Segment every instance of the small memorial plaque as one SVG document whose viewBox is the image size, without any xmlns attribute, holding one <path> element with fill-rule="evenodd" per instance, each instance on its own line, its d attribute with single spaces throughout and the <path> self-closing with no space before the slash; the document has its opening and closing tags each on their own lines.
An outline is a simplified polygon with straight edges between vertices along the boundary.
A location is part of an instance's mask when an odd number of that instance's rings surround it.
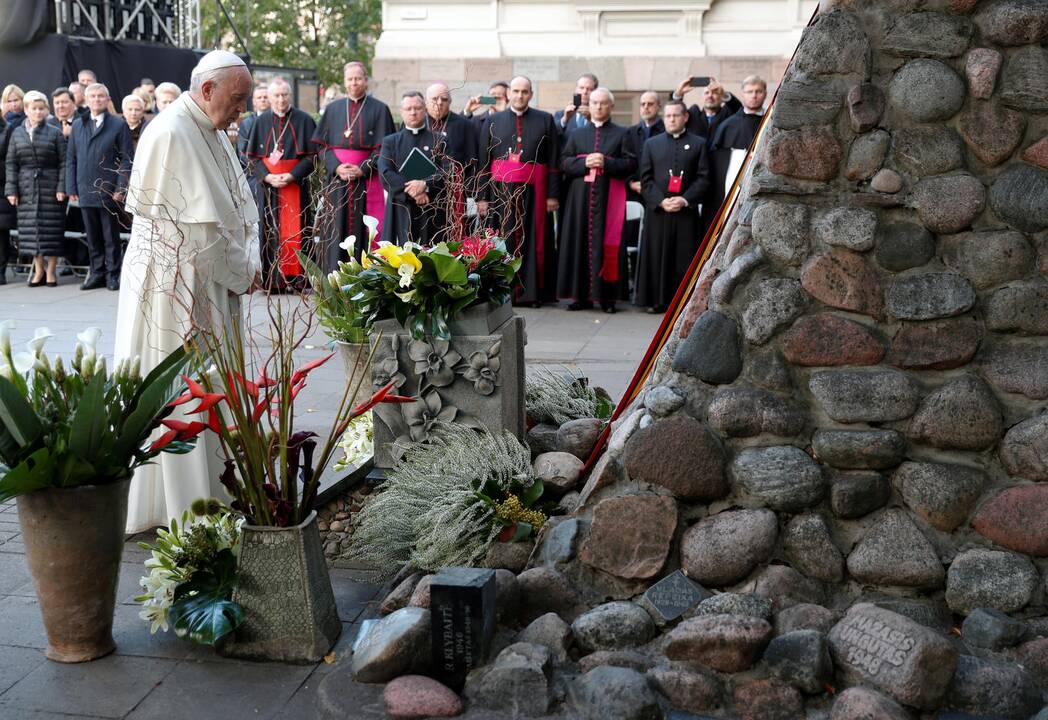
<svg viewBox="0 0 1048 720">
<path fill-rule="evenodd" d="M 677 570 L 656 583 L 647 590 L 643 596 L 647 606 L 655 612 L 657 620 L 664 624 L 675 620 L 713 594 L 685 576 L 682 571 Z"/>
<path fill-rule="evenodd" d="M 446 568 L 436 575 L 431 584 L 432 669 L 434 677 L 455 690 L 461 689 L 470 670 L 484 663 L 494 634 L 496 589 L 494 569 Z"/>
</svg>

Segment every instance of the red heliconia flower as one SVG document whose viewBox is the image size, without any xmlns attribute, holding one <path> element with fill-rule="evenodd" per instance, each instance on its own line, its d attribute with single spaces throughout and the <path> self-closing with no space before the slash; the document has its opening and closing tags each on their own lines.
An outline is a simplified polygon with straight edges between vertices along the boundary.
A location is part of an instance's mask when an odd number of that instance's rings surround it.
<svg viewBox="0 0 1048 720">
<path fill-rule="evenodd" d="M 166 419 L 160 423 L 169 429 L 150 445 L 150 453 L 162 450 L 173 442 L 179 441 L 184 442 L 192 439 L 208 428 L 207 424 L 196 421 L 188 422 Z"/>
<path fill-rule="evenodd" d="M 186 411 L 187 413 L 194 414 L 212 410 L 218 403 L 225 399 L 224 395 L 220 393 L 207 393 L 203 387 L 192 379 L 187 376 L 183 375 L 182 378 L 186 383 L 188 388 L 188 392 L 171 402 L 170 405 L 177 406 L 187 403 L 194 399 L 199 399 L 202 403 L 195 409 Z"/>
<path fill-rule="evenodd" d="M 407 403 L 416 401 L 417 398 L 391 394 L 396 385 L 396 380 L 392 380 L 370 397 L 368 400 L 352 409 L 349 417 L 354 418 L 359 416 L 381 403 Z"/>
<path fill-rule="evenodd" d="M 305 379 L 309 372 L 325 363 L 333 357 L 334 352 L 324 357 L 316 359 L 307 363 L 298 369 L 294 371 L 289 384 L 293 387 Z"/>
</svg>

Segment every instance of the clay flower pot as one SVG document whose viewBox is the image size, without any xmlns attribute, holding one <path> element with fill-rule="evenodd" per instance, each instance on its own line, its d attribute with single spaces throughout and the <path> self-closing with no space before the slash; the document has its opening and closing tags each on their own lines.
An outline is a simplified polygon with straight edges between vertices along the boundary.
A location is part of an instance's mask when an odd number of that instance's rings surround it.
<svg viewBox="0 0 1048 720">
<path fill-rule="evenodd" d="M 71 488 L 48 488 L 21 495 L 17 499 L 19 518 L 26 548 L 27 561 L 32 575 L 48 638 L 47 657 L 52 660 L 71 663 L 88 661 L 110 654 L 115 648 L 112 632 L 119 570 L 123 548 L 130 479 L 122 482 Z"/>
<path fill-rule="evenodd" d="M 225 656 L 262 660 L 308 663 L 318 662 L 328 653 L 340 634 L 341 628 L 314 512 L 302 524 L 293 527 L 243 526 L 238 570 L 239 576 L 232 600 L 244 607 L 246 618 L 233 637 L 220 644 L 219 651 Z"/>
</svg>

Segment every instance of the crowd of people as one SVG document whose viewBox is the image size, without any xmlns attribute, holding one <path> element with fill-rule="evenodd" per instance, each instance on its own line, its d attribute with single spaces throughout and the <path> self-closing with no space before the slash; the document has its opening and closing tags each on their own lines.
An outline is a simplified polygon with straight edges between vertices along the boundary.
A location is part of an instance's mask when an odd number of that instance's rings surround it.
<svg viewBox="0 0 1048 720">
<path fill-rule="evenodd" d="M 296 251 L 307 249 L 325 270 L 365 248 L 369 235 L 364 216 L 381 218 L 378 240 L 427 244 L 492 230 L 523 258 L 516 304 L 566 303 L 568 311 L 598 307 L 614 313 L 618 302 L 631 301 L 651 312 L 663 312 L 670 302 L 724 196 L 734 153 L 748 148 L 761 122 L 767 84 L 756 76 L 745 79 L 736 97 L 714 79 L 686 78 L 666 100 L 652 90 L 639 95 L 641 121 L 627 128 L 612 121 L 615 95 L 588 72 L 578 78 L 571 102 L 553 114 L 532 107 L 533 83 L 524 76 L 492 83 L 486 96 L 471 97 L 461 112 L 452 111 L 450 88 L 441 82 L 402 94 L 397 125 L 388 106 L 369 93 L 367 69 L 353 61 L 344 67 L 344 96 L 329 101 L 318 119 L 292 105 L 292 87 L 281 77 L 253 88 L 250 111 L 236 123 L 235 147 L 259 211 L 262 264 L 267 288 L 300 287 L 303 273 Z M 2 92 L 0 188 L 0 284 L 13 255 L 9 230 L 18 228 L 18 253 L 33 258 L 30 287 L 57 285 L 57 258 L 90 266 L 83 288 L 120 288 L 121 232 L 131 221 L 122 205 L 136 148 L 150 120 L 182 95 L 178 86 L 145 80 L 115 108 L 108 91 L 88 69 L 75 82 L 46 94 L 9 85 Z M 84 232 L 87 258 L 80 257 L 80 242 L 66 243 L 66 231 Z M 687 107 L 682 98 L 693 87 L 701 88 L 702 102 Z"/>
</svg>

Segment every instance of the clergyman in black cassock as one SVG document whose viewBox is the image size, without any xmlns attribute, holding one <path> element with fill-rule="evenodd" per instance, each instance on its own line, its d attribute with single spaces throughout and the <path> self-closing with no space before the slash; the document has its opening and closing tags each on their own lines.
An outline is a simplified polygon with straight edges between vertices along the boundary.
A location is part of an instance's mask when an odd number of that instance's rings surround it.
<svg viewBox="0 0 1048 720">
<path fill-rule="evenodd" d="M 451 96 L 449 88 L 444 83 L 435 83 L 426 90 L 426 125 L 434 136 L 433 155 L 435 162 L 444 170 L 444 181 L 433 201 L 434 224 L 438 227 L 447 231 L 437 240 L 461 239 L 465 231 L 467 197 L 476 197 L 477 157 L 477 139 L 473 122 L 451 111 Z"/>
<path fill-rule="evenodd" d="M 701 242 L 699 207 L 709 182 L 708 155 L 704 138 L 686 132 L 684 128 L 686 113 L 679 100 L 667 104 L 664 115 L 666 132 L 647 141 L 642 152 L 639 171 L 646 208 L 644 231 L 639 254 L 635 304 L 656 311 L 663 311 L 672 299 L 682 281 Z"/>
<path fill-rule="evenodd" d="M 656 91 L 646 91 L 639 97 L 639 105 L 641 120 L 627 129 L 628 135 L 633 147 L 633 154 L 638 160 L 637 168 L 627 182 L 627 202 L 636 202 L 643 206 L 644 200 L 640 192 L 639 159 L 646 141 L 652 137 L 665 131 L 664 123 L 660 116 L 661 108 L 661 101 Z M 636 273 L 636 254 L 630 264 L 628 249 L 638 247 L 640 237 L 641 219 L 635 219 L 626 221 L 622 245 L 623 263 L 629 273 L 628 283 L 625 278 L 619 283 L 619 300 L 630 300 Z"/>
<path fill-rule="evenodd" d="M 572 300 L 569 309 L 584 309 L 597 300 L 606 312 L 614 312 L 620 281 L 626 280 L 622 249 L 622 236 L 625 219 L 626 182 L 636 169 L 636 159 L 628 130 L 609 121 L 613 102 L 611 94 L 604 88 L 597 88 L 590 96 L 590 120 L 586 126 L 575 129 L 568 138 L 561 159 L 562 181 L 567 188 L 558 256 L 558 298 Z"/>
<path fill-rule="evenodd" d="M 704 210 L 704 223 L 708 226 L 725 197 L 727 190 L 726 176 L 731 163 L 732 150 L 745 150 L 749 148 L 759 130 L 763 117 L 762 109 L 766 93 L 766 84 L 762 79 L 752 76 L 743 81 L 741 96 L 742 108 L 719 124 L 710 141 L 711 186 Z"/>
<path fill-rule="evenodd" d="M 425 104 L 421 95 L 416 92 L 402 97 L 401 110 L 405 127 L 397 133 L 387 136 L 383 141 L 378 161 L 378 170 L 387 193 L 384 221 L 384 238 L 399 245 L 409 241 L 424 245 L 432 245 L 444 238 L 446 217 L 438 208 L 436 200 L 443 186 L 442 171 L 420 181 L 424 188 L 418 200 L 409 191 L 411 181 L 401 173 L 400 169 L 414 148 L 433 161 L 434 134 L 425 123 Z"/>
<path fill-rule="evenodd" d="M 530 79 L 518 75 L 510 84 L 510 109 L 488 116 L 481 160 L 484 171 L 480 183 L 478 209 L 487 219 L 488 226 L 494 228 L 505 241 L 508 248 L 523 259 L 515 301 L 524 305 L 555 301 L 557 267 L 553 215 L 559 205 L 560 182 L 559 161 L 559 139 L 551 114 L 528 106 L 532 93 Z"/>
<path fill-rule="evenodd" d="M 281 287 L 289 279 L 303 274 L 296 252 L 301 249 L 311 252 L 313 210 L 309 179 L 315 167 L 315 149 L 310 141 L 317 129 L 311 115 L 290 106 L 290 88 L 287 83 L 275 79 L 269 86 L 271 108 L 255 118 L 244 148 L 249 172 L 255 177 L 256 199 L 261 218 L 261 254 L 264 278 L 268 287 Z"/>
<path fill-rule="evenodd" d="M 329 183 L 325 190 L 325 203 L 334 209 L 324 240 L 323 264 L 325 270 L 332 270 L 340 259 L 346 259 L 346 253 L 339 246 L 350 235 L 355 236 L 354 256 L 367 246 L 368 231 L 363 221 L 364 214 L 376 217 L 381 223 L 385 204 L 377 168 L 378 153 L 383 139 L 396 131 L 390 110 L 386 104 L 367 93 L 367 75 L 362 63 L 352 62 L 345 65 L 344 82 L 349 97 L 333 101 L 325 110 L 313 139 L 318 148 L 318 154 L 327 171 Z"/>
</svg>

